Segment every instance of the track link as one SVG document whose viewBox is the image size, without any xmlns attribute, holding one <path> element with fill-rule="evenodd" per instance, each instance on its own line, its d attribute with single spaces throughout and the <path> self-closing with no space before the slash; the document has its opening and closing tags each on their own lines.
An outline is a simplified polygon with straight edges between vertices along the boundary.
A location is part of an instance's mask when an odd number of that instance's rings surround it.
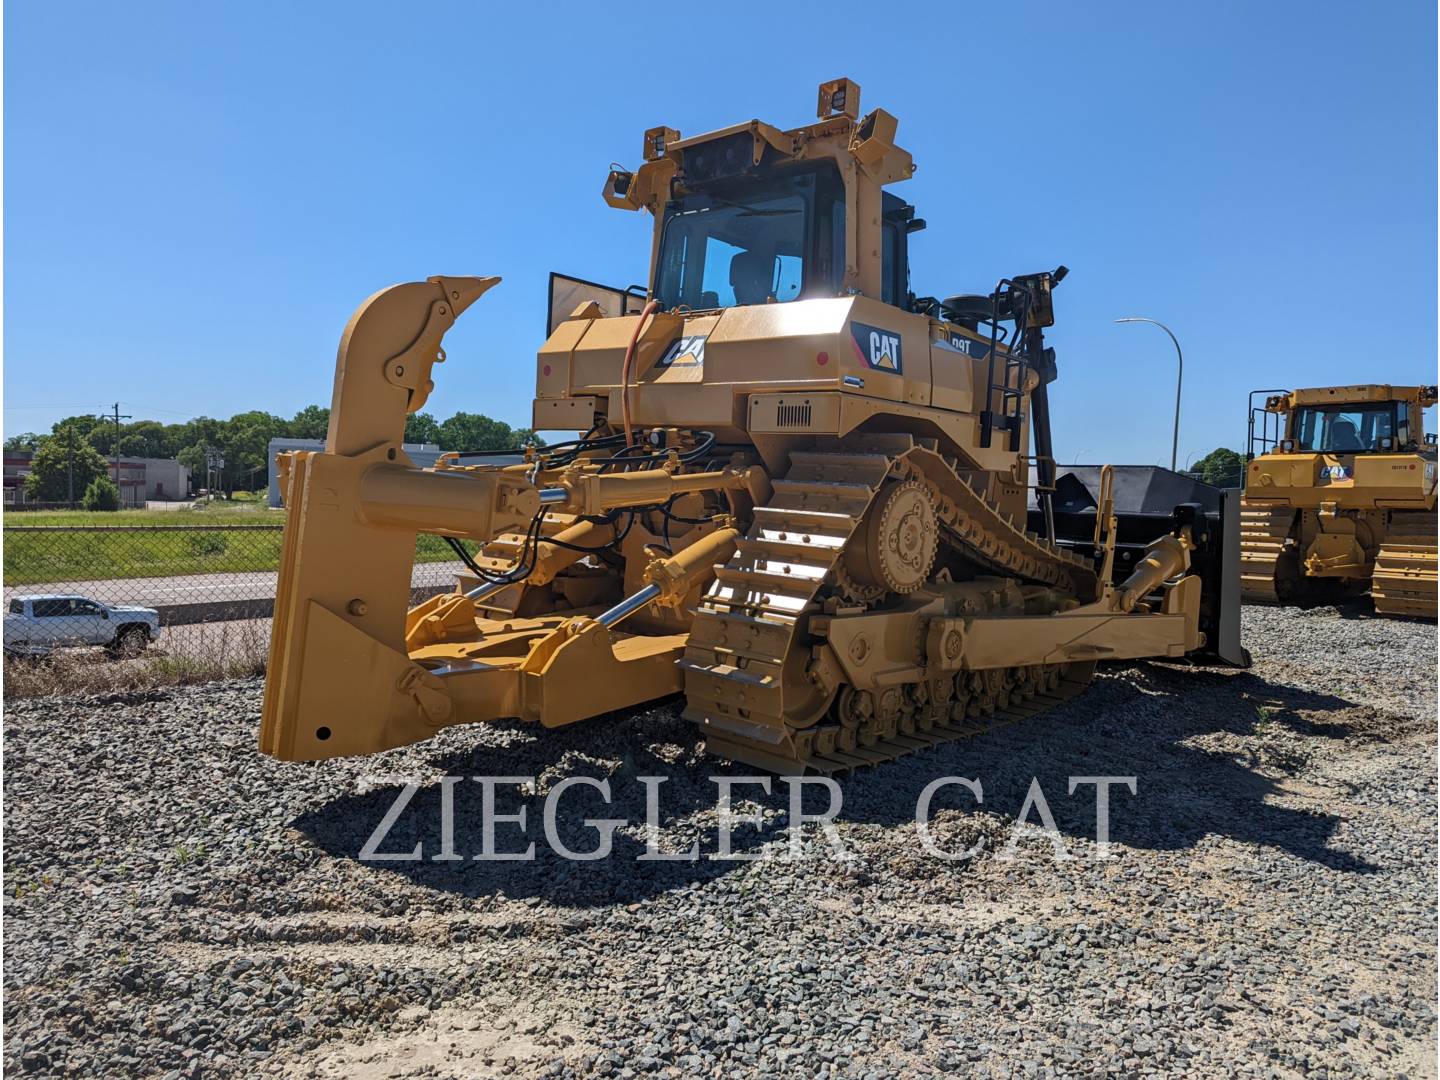
<svg viewBox="0 0 1440 1080">
<path fill-rule="evenodd" d="M 1241 549 L 1240 562 L 1242 601 L 1250 603 L 1280 603 L 1276 579 L 1276 565 L 1285 548 L 1295 515 L 1293 508 L 1246 500 L 1241 503 Z"/>
<path fill-rule="evenodd" d="M 1440 562 L 1440 551 L 1437 547 L 1435 515 L 1422 511 L 1396 511 L 1392 515 L 1388 531 L 1377 555 L 1372 579 L 1371 594 L 1377 612 L 1382 614 L 1437 619 L 1437 566 Z"/>
<path fill-rule="evenodd" d="M 1032 714 L 1077 694 L 1089 680 L 1093 663 L 953 673 L 887 689 L 870 714 L 854 710 L 840 722 L 823 722 L 832 700 L 804 675 L 812 654 L 806 628 L 808 616 L 819 609 L 822 588 L 845 582 L 844 553 L 885 482 L 921 479 L 929 488 L 944 543 L 992 571 L 1090 596 L 1096 587 L 1090 563 L 1024 531 L 1023 524 L 1002 514 L 940 456 L 901 437 L 867 437 L 833 451 L 795 451 L 785 477 L 774 480 L 771 502 L 755 509 L 752 526 L 701 601 L 680 666 L 685 673 L 686 716 L 703 728 L 711 752 L 779 772 L 835 772 L 880 762 L 987 729 L 992 724 Z"/>
</svg>

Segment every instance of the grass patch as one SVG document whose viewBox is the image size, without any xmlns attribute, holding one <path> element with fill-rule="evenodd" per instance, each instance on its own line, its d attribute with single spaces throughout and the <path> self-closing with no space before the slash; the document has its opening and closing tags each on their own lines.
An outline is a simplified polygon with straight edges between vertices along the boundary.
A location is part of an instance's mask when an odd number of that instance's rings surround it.
<svg viewBox="0 0 1440 1080">
<path fill-rule="evenodd" d="M 282 509 L 272 510 L 262 502 L 236 500 L 230 501 L 219 500 L 194 507 L 187 504 L 171 510 L 128 509 L 110 512 L 77 510 L 33 511 L 11 511 L 4 514 L 3 523 L 6 527 L 43 526 L 99 526 L 142 525 L 194 526 L 221 524 L 284 524 L 285 513 Z"/>
<path fill-rule="evenodd" d="M 131 512 L 108 514 L 28 514 L 9 517 L 4 537 L 3 584 L 8 587 L 59 582 L 277 571 L 282 547 L 281 530 L 206 530 L 201 514 L 136 511 L 144 520 L 126 521 Z M 186 525 L 184 529 L 148 532 L 95 528 L 74 532 L 26 532 L 22 525 L 51 524 L 30 519 L 84 516 L 86 525 L 95 525 L 95 518 L 104 518 L 104 525 Z M 455 554 L 442 538 L 426 534 L 416 538 L 415 563 L 453 562 Z M 283 524 L 283 514 L 227 514 L 225 524 L 241 524 L 234 519 L 247 516 L 256 524 Z"/>
<path fill-rule="evenodd" d="M 278 568 L 283 533 L 278 530 L 227 532 L 202 529 L 179 531 L 139 532 L 99 529 L 71 533 L 25 532 L 12 528 L 5 531 L 3 579 L 5 586 L 38 584 L 47 582 L 273 571 Z"/>
<path fill-rule="evenodd" d="M 1272 726 L 1278 710 L 1271 706 L 1262 705 L 1255 708 L 1256 720 L 1253 726 L 1253 731 L 1258 734 L 1263 734 L 1269 731 Z"/>
</svg>

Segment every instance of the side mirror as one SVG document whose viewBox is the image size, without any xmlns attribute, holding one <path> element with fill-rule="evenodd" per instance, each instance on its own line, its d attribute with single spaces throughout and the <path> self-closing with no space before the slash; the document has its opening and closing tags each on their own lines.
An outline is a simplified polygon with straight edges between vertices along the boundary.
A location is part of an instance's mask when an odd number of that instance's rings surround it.
<svg viewBox="0 0 1440 1080">
<path fill-rule="evenodd" d="M 108 610 L 102 608 L 101 613 L 101 618 L 104 620 L 109 620 L 110 614 Z"/>
</svg>

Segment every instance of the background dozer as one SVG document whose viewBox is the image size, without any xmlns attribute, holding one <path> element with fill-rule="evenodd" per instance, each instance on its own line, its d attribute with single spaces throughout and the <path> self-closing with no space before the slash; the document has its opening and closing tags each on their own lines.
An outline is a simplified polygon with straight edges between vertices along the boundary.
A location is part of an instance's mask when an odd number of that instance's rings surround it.
<svg viewBox="0 0 1440 1080">
<path fill-rule="evenodd" d="M 261 731 L 262 749 L 286 760 L 368 753 L 421 739 L 450 724 L 518 717 L 552 728 L 678 692 L 713 753 L 771 770 L 835 772 L 876 763 L 1043 709 L 1082 690 L 1099 660 L 1237 651 L 1206 633 L 1222 574 L 1196 572 L 1195 553 L 1222 551 L 1221 524 L 1178 506 L 1119 574 L 1113 474 L 1103 471 L 1083 547 L 1056 537 L 1048 390 L 1057 368 L 1044 336 L 1064 269 L 1008 277 L 984 294 L 918 298 L 909 290 L 908 241 L 925 223 L 885 186 L 909 179 L 915 168 L 883 109 L 860 115 L 858 86 L 840 79 L 820 87 L 818 122 L 786 131 L 755 120 L 689 139 L 664 126 L 644 133 L 643 166 L 611 169 L 602 193 L 611 206 L 653 214 L 651 274 L 646 288 L 610 288 L 553 274 L 547 339 L 538 352 L 533 427 L 585 433 L 503 465 L 479 453 L 448 453 L 431 469 L 416 469 L 400 447 L 406 415 L 426 401 L 446 328 L 498 279 L 443 276 L 382 290 L 355 312 L 341 338 L 327 448 L 282 459 L 287 520 Z M 444 535 L 470 569 L 456 590 L 408 609 L 412 551 L 419 532 Z M 1036 475 L 1038 527 L 1026 529 L 1032 462 Z"/>
<path fill-rule="evenodd" d="M 1242 509 L 1242 587 L 1246 602 L 1305 603 L 1370 592 L 1377 613 L 1436 619 L 1437 604 L 1436 451 L 1433 437 L 1425 436 L 1423 410 L 1436 402 L 1436 386 L 1359 385 L 1286 391 L 1258 390 L 1250 393 L 1249 449 Z"/>
</svg>

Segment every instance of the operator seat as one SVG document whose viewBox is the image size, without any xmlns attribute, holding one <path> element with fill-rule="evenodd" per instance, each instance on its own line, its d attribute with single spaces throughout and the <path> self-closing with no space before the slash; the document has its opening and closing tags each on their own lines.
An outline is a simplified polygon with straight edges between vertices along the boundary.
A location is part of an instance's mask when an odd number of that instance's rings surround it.
<svg viewBox="0 0 1440 1080">
<path fill-rule="evenodd" d="M 1329 442 L 1331 450 L 1340 452 L 1361 451 L 1366 449 L 1358 435 L 1356 427 L 1352 421 L 1343 418 L 1335 421 L 1331 429 Z"/>
<path fill-rule="evenodd" d="M 760 249 L 739 252 L 731 259 L 729 277 L 737 305 L 752 305 L 765 303 L 771 294 L 774 260 L 768 253 Z"/>
</svg>

